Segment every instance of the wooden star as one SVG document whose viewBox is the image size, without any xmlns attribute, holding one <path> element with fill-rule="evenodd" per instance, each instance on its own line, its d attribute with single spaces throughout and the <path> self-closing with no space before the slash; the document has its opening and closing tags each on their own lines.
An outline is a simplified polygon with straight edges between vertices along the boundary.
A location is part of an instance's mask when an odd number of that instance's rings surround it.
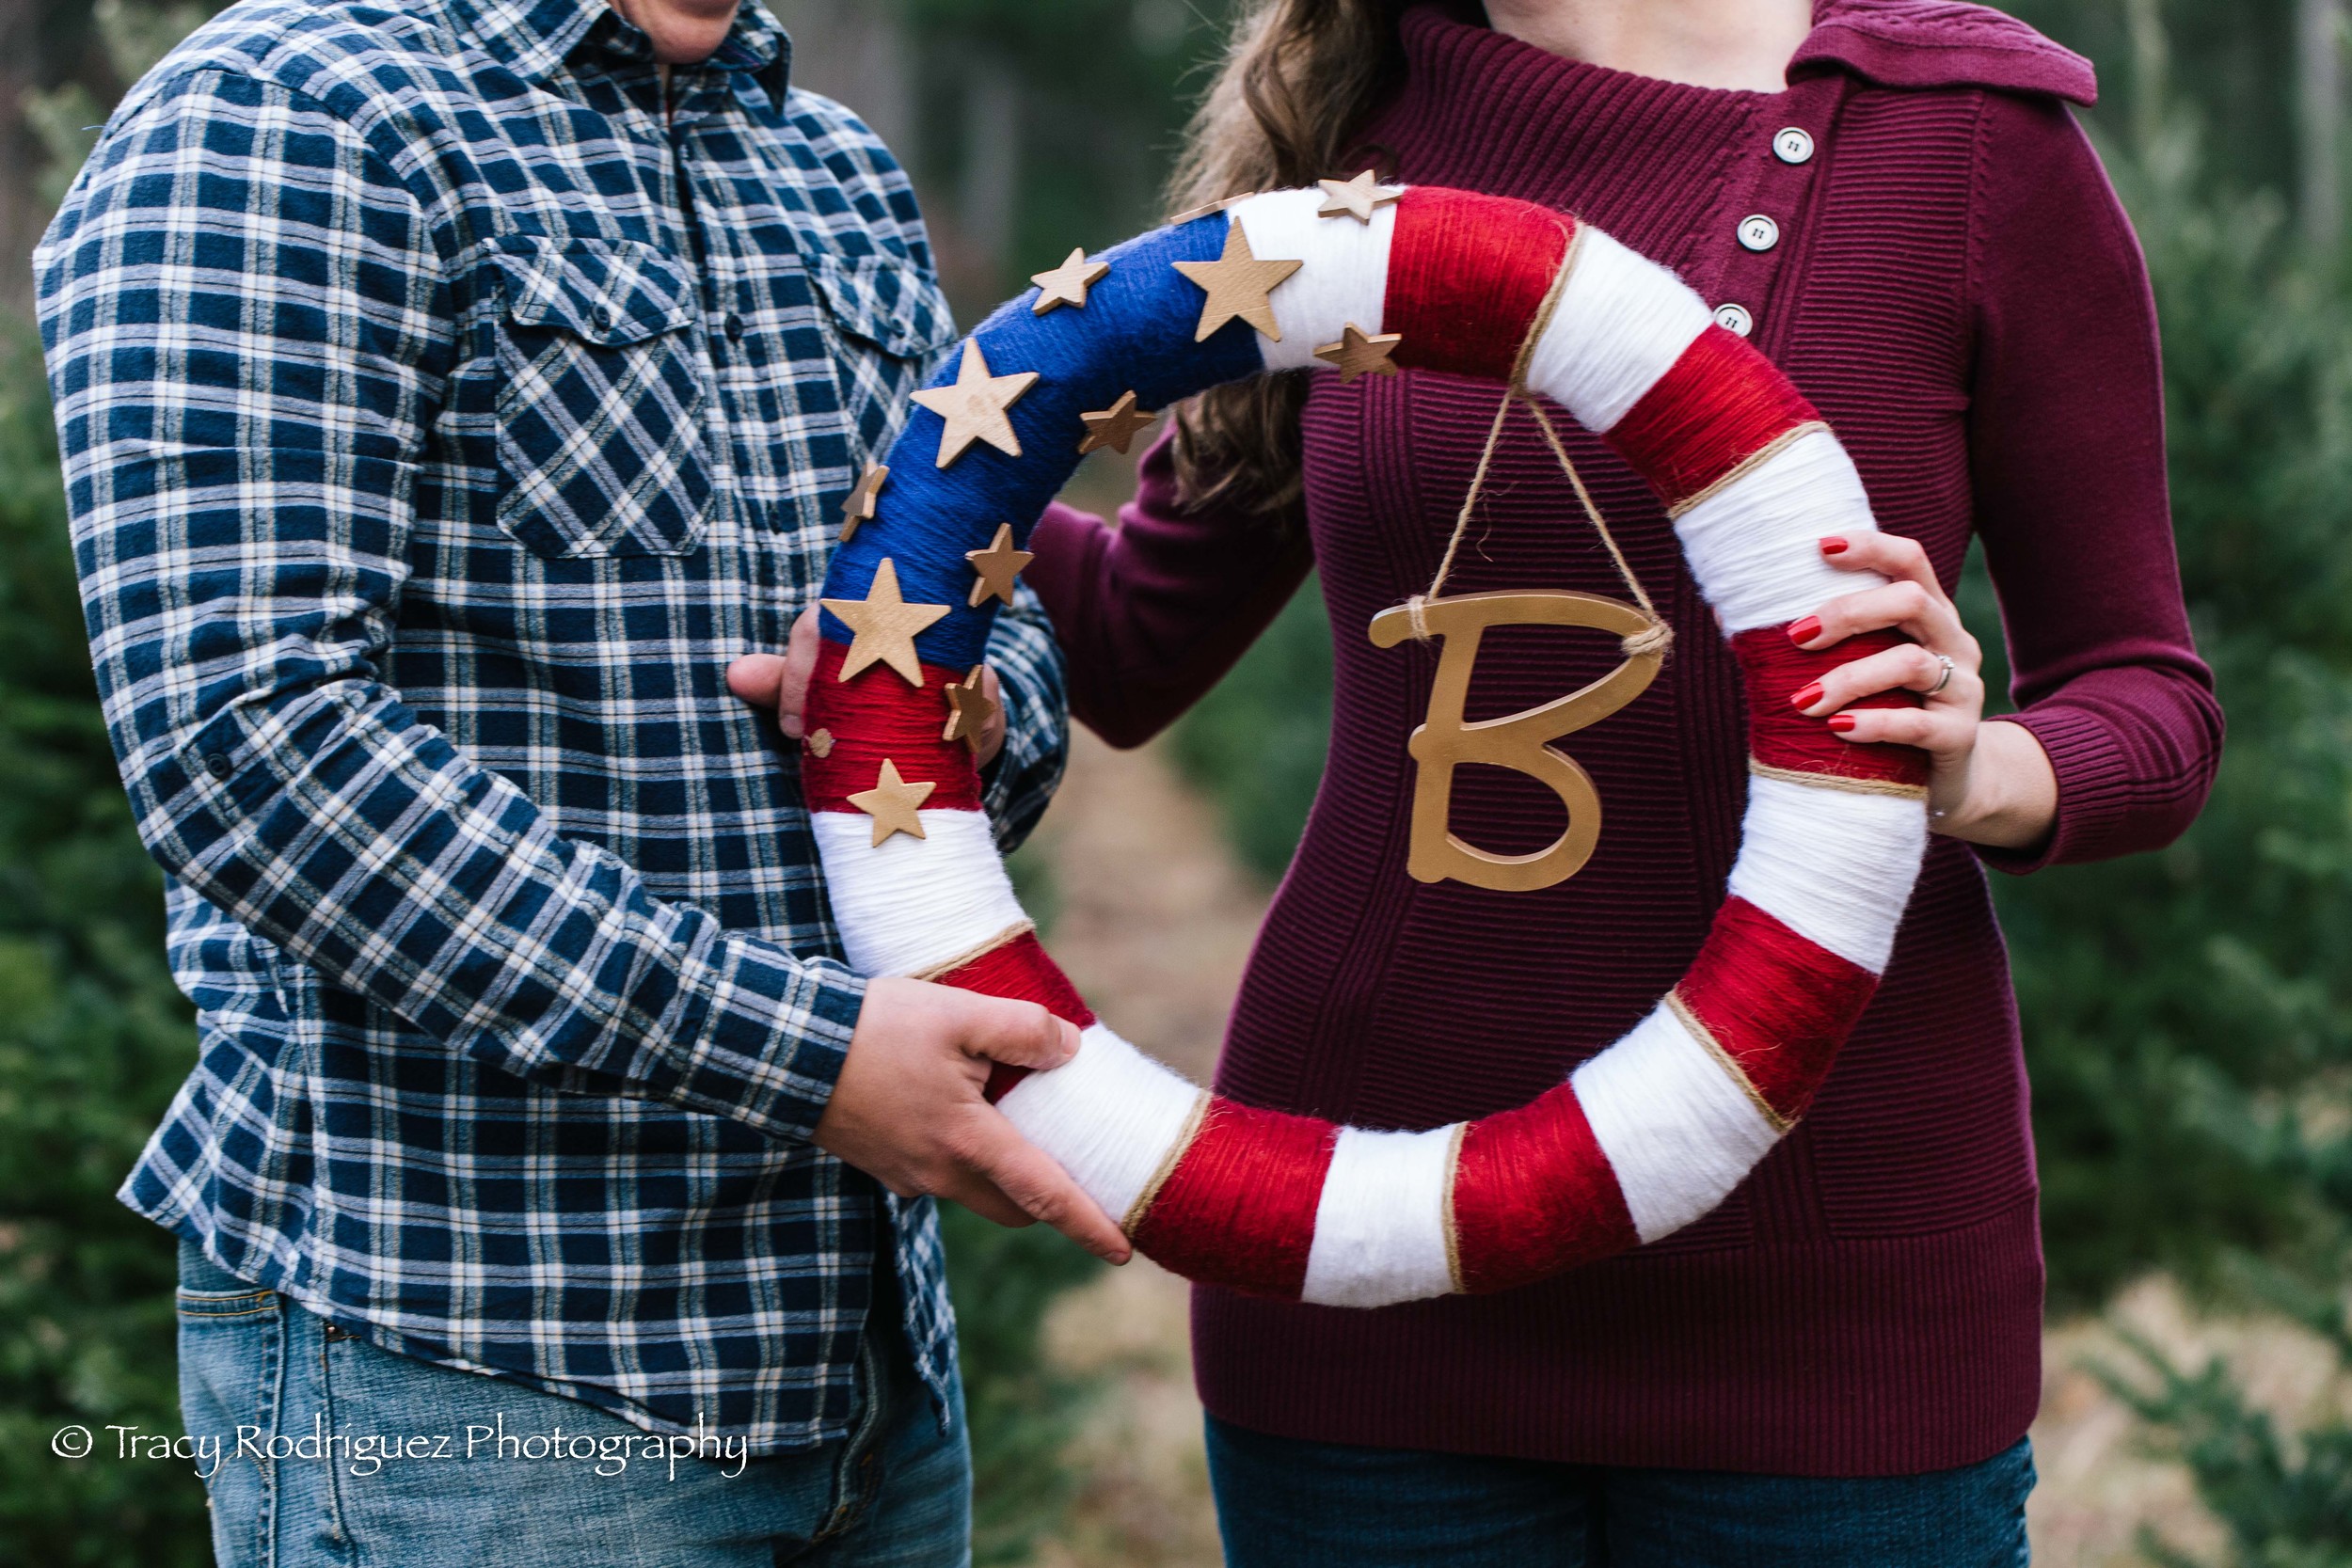
<svg viewBox="0 0 2352 1568">
<path fill-rule="evenodd" d="M 982 440 L 1011 456 L 1021 456 L 1022 449 L 1006 412 L 1040 377 L 1036 372 L 993 375 L 977 341 L 965 340 L 957 380 L 951 385 L 914 392 L 914 401 L 940 414 L 946 422 L 935 466 L 946 468 L 976 440 Z"/>
<path fill-rule="evenodd" d="M 1167 221 L 1170 225 L 1182 224 L 1226 209 L 1259 193 L 1251 191 L 1210 201 L 1174 214 Z"/>
<path fill-rule="evenodd" d="M 917 810 L 937 786 L 931 782 L 910 783 L 902 779 L 892 759 L 882 760 L 875 787 L 849 795 L 849 801 L 873 817 L 871 845 L 878 847 L 898 832 L 921 839 L 928 837 Z"/>
<path fill-rule="evenodd" d="M 878 494 L 889 471 L 887 466 L 869 462 L 842 504 L 843 526 L 838 539 L 845 543 L 852 539 L 860 525 L 875 516 Z"/>
<path fill-rule="evenodd" d="M 942 737 L 946 741 L 963 740 L 977 758 L 982 746 L 986 727 L 999 705 L 988 697 L 982 686 L 983 665 L 974 665 L 962 683 L 950 683 L 943 689 L 952 706 Z"/>
<path fill-rule="evenodd" d="M 1239 318 L 1277 342 L 1281 337 L 1268 300 L 1269 292 L 1298 271 L 1303 262 L 1295 260 L 1261 260 L 1255 257 L 1241 224 L 1232 222 L 1228 228 L 1221 258 L 1214 262 L 1180 261 L 1171 264 L 1207 293 L 1194 341 L 1202 341 L 1228 322 Z"/>
<path fill-rule="evenodd" d="M 1402 341 L 1399 333 L 1367 334 L 1351 322 L 1343 326 L 1343 341 L 1315 348 L 1315 357 L 1338 368 L 1343 386 L 1367 373 L 1394 375 L 1399 369 L 1391 356 Z"/>
<path fill-rule="evenodd" d="M 853 640 L 838 678 L 845 682 L 876 662 L 885 663 L 919 689 L 923 684 L 919 658 L 914 644 L 914 636 L 949 612 L 948 605 L 909 604 L 902 599 L 893 559 L 884 557 L 877 569 L 866 600 L 822 599 L 822 606 L 853 630 Z"/>
<path fill-rule="evenodd" d="M 965 552 L 965 558 L 973 566 L 977 577 L 969 593 L 968 605 L 976 608 L 992 596 L 999 597 L 1008 605 L 1012 604 L 1017 576 L 1033 558 L 1033 553 L 1015 548 L 1010 525 L 1000 523 L 988 548 Z"/>
<path fill-rule="evenodd" d="M 1081 456 L 1107 446 L 1122 454 L 1127 452 L 1135 435 L 1159 418 L 1157 413 L 1137 408 L 1136 391 L 1127 390 L 1106 410 L 1084 412 L 1079 416 L 1088 429 L 1077 449 Z"/>
<path fill-rule="evenodd" d="M 1106 261 L 1087 261 L 1083 248 L 1074 248 L 1058 267 L 1031 276 L 1031 280 L 1041 288 L 1040 296 L 1032 306 L 1033 315 L 1043 316 L 1065 303 L 1083 309 L 1086 305 L 1089 289 L 1106 276 L 1110 268 Z"/>
<path fill-rule="evenodd" d="M 1375 169 L 1368 168 L 1349 180 L 1320 179 L 1317 182 L 1327 198 L 1318 211 L 1318 217 L 1350 215 L 1368 226 L 1377 208 L 1396 201 L 1402 194 L 1402 188 L 1379 185 Z"/>
<path fill-rule="evenodd" d="M 820 759 L 828 756 L 834 744 L 834 738 L 827 728 L 819 728 L 807 736 L 803 743 L 806 749 Z"/>
</svg>

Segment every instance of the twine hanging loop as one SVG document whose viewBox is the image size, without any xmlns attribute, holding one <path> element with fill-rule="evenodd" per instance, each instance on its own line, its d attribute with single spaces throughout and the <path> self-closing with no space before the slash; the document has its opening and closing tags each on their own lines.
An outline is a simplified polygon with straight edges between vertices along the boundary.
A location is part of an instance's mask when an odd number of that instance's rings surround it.
<svg viewBox="0 0 2352 1568">
<path fill-rule="evenodd" d="M 1534 348 L 1549 325 L 1574 263 L 1576 244 L 1583 237 L 1580 228 L 1520 346 L 1505 392 L 1500 402 L 1449 539 L 1427 591 L 1410 596 L 1405 604 L 1414 640 L 1425 642 L 1431 639 L 1425 605 L 1441 594 L 1490 471 L 1512 404 L 1524 404 L 1570 483 L 1586 516 L 1607 550 L 1629 592 L 1648 620 L 1648 627 L 1621 639 L 1621 650 L 1629 658 L 1654 654 L 1662 657 L 1673 646 L 1673 628 L 1661 615 L 1618 545 L 1541 404 L 1527 388 L 1525 374 Z"/>
<path fill-rule="evenodd" d="M 1675 632 L 1659 611 L 1613 536 L 1552 423 L 1538 401 L 1515 383 L 1501 401 L 1451 535 L 1428 589 L 1405 601 L 1415 641 L 1427 641 L 1431 635 L 1424 609 L 1429 601 L 1440 596 L 1486 483 L 1511 406 L 1524 404 L 1568 480 L 1586 516 L 1607 550 L 1625 585 L 1649 623 L 1646 628 L 1621 639 L 1621 649 L 1628 657 L 1666 653 L 1672 646 Z"/>
</svg>

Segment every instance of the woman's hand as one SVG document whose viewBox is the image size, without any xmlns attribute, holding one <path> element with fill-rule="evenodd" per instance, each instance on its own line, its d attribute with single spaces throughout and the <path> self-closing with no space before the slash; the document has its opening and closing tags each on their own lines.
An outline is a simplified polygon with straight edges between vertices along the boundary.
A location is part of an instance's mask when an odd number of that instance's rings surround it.
<svg viewBox="0 0 2352 1568">
<path fill-rule="evenodd" d="M 1917 747 L 1931 757 L 1929 811 L 1932 831 L 1997 847 L 2026 848 L 2042 841 L 2055 822 L 2058 794 L 2054 770 L 2033 734 L 2018 724 L 1982 721 L 1981 655 L 1917 542 L 1900 536 L 1875 532 L 1820 540 L 1823 557 L 1839 569 L 1874 571 L 1890 579 L 1888 584 L 1839 596 L 1788 628 L 1792 641 L 1809 650 L 1826 649 L 1857 634 L 1891 628 L 1910 636 L 1913 643 L 1872 654 L 1839 667 L 1791 696 L 1792 705 L 1810 717 L 1826 717 L 1830 728 L 1851 743 L 1885 742 Z M 1922 706 L 1849 710 L 1851 703 L 1896 689 L 1921 693 Z"/>
<path fill-rule="evenodd" d="M 817 606 L 811 605 L 796 618 L 789 634 L 786 655 L 751 654 L 732 661 L 725 674 L 729 689 L 741 700 L 776 711 L 780 728 L 787 737 L 798 741 L 803 736 L 806 692 L 816 665 L 819 637 Z M 984 725 L 976 764 L 984 768 L 997 756 L 1006 739 L 1006 722 L 1000 684 L 993 670 L 982 667 L 982 691 L 994 706 Z"/>
</svg>

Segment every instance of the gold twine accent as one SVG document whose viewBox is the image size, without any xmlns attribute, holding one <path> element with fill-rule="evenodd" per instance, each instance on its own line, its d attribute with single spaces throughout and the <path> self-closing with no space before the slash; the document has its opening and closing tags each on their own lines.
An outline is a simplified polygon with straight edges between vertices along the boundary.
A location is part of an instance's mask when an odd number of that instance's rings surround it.
<svg viewBox="0 0 2352 1568">
<path fill-rule="evenodd" d="M 1928 787 L 1891 781 L 1786 768 L 1765 763 L 1752 756 L 1749 760 L 1749 770 L 1752 775 L 1807 786 L 1851 793 L 1876 795 L 1927 801 L 1930 792 Z"/>
<path fill-rule="evenodd" d="M 1461 1153 L 1469 1126 L 1468 1122 L 1454 1123 L 1449 1140 L 1445 1180 L 1442 1201 L 1442 1221 L 1450 1287 L 1454 1294 L 1467 1293 L 1467 1286 L 1461 1263 L 1458 1229 L 1455 1208 L 1455 1192 Z"/>
<path fill-rule="evenodd" d="M 1456 520 L 1427 591 L 1409 596 L 1405 605 L 1414 640 L 1425 642 L 1431 639 L 1425 612 L 1427 603 L 1440 595 L 1486 484 L 1510 409 L 1515 403 L 1527 406 L 1629 592 L 1650 623 L 1649 627 L 1622 639 L 1621 649 L 1628 657 L 1664 653 L 1672 646 L 1674 631 L 1658 610 L 1622 551 L 1548 416 L 1525 386 L 1525 373 L 1535 346 L 1548 327 L 1574 264 L 1583 231 L 1581 225 L 1516 356 L 1508 385 L 1498 407 Z"/>
<path fill-rule="evenodd" d="M 1119 1221 L 1122 1233 L 1132 1239 L 1141 1225 L 1151 1207 L 1204 1125 L 1214 1101 L 1214 1094 L 1204 1089 L 1198 1091 L 1194 1104 L 1179 1135 L 1165 1153 L 1147 1182 Z"/>
<path fill-rule="evenodd" d="M 952 957 L 912 974 L 910 978 L 926 981 L 935 981 L 946 974 L 1035 931 L 1034 922 L 1024 919 Z"/>
<path fill-rule="evenodd" d="M 1699 1042 L 1746 1096 L 1777 1135 L 1786 1135 L 1795 1125 L 1795 1119 L 1786 1117 L 1771 1104 L 1743 1069 L 1681 996 L 1678 987 L 1666 992 L 1663 1003 L 1692 1037 Z"/>
</svg>

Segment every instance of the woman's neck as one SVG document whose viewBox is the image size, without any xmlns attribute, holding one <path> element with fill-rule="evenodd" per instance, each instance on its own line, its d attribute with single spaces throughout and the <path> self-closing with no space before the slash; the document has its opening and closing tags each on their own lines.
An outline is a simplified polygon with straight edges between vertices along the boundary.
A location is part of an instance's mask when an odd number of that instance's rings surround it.
<svg viewBox="0 0 2352 1568">
<path fill-rule="evenodd" d="M 1811 0 L 1485 0 L 1489 24 L 1497 30 L 1563 56 L 1623 71 L 1700 87 L 1777 92 L 1785 87 L 1787 63 L 1811 28 Z"/>
</svg>

